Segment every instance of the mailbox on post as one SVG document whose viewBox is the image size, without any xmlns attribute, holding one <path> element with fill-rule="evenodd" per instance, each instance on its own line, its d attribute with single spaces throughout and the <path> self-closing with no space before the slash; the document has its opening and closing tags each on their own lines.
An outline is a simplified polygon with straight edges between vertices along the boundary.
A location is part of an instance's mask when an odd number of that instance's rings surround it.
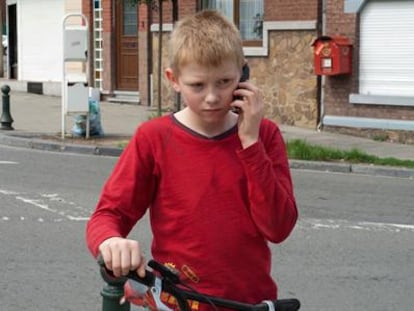
<svg viewBox="0 0 414 311">
<path fill-rule="evenodd" d="M 318 75 L 334 75 L 347 74 L 351 73 L 352 61 L 352 46 L 348 38 L 340 36 L 321 36 L 314 41 L 312 45 L 314 50 L 314 72 Z"/>
<path fill-rule="evenodd" d="M 89 107 L 88 66 L 89 59 L 88 54 L 89 41 L 88 34 L 88 20 L 82 13 L 71 13 L 64 16 L 62 23 L 63 46 L 62 79 L 62 132 L 61 130 L 62 139 L 64 139 L 66 130 L 65 121 L 66 115 L 75 113 L 83 115 L 86 115 L 87 120 L 86 124 L 87 128 L 86 137 L 89 138 Z M 68 19 L 73 17 L 77 18 L 82 25 L 68 25 Z M 65 65 L 72 63 L 72 73 L 68 72 L 69 66 Z"/>
</svg>

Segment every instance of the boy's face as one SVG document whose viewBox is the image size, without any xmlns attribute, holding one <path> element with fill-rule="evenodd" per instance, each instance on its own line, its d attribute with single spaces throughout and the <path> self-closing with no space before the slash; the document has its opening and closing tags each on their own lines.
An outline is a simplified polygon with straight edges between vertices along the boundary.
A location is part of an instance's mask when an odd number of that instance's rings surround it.
<svg viewBox="0 0 414 311">
<path fill-rule="evenodd" d="M 180 92 L 184 103 L 201 121 L 210 122 L 221 121 L 228 113 L 230 109 L 230 105 L 233 100 L 233 91 L 237 88 L 240 77 L 240 70 L 234 61 L 223 61 L 221 65 L 217 67 L 207 67 L 193 62 L 181 67 L 179 77 L 175 76 L 171 69 L 167 69 L 166 74 L 172 85 L 177 92 Z"/>
</svg>

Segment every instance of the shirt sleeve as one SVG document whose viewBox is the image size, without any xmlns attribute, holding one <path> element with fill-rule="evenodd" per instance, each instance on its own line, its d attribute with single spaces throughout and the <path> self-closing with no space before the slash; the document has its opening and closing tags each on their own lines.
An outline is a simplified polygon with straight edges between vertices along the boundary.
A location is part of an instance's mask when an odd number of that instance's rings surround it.
<svg viewBox="0 0 414 311">
<path fill-rule="evenodd" d="M 99 251 L 99 245 L 105 240 L 111 237 L 126 237 L 136 223 L 145 213 L 150 203 L 155 186 L 154 167 L 154 163 L 151 151 L 151 146 L 148 139 L 138 130 L 121 155 L 111 174 L 103 188 L 95 210 L 87 224 L 86 229 L 86 240 L 89 249 L 94 256 L 97 256 Z"/>
<path fill-rule="evenodd" d="M 262 126 L 260 140 L 254 144 L 245 149 L 238 151 L 238 155 L 242 162 L 246 175 L 248 183 L 248 194 L 250 205 L 250 213 L 253 220 L 259 230 L 267 240 L 275 243 L 279 243 L 286 239 L 294 228 L 298 215 L 285 144 L 279 129 L 276 125 L 270 126 L 269 120 L 267 126 Z"/>
</svg>

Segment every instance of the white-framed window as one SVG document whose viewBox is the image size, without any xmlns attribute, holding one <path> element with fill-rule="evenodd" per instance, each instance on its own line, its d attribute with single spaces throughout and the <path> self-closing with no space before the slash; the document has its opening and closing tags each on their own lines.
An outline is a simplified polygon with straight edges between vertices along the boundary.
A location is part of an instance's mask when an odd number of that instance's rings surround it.
<svg viewBox="0 0 414 311">
<path fill-rule="evenodd" d="M 363 95 L 384 96 L 393 96 L 414 97 L 414 1 L 400 0 L 391 1 L 389 0 L 371 0 L 366 2 L 362 9 L 360 16 L 360 47 L 359 70 L 359 94 Z"/>
<path fill-rule="evenodd" d="M 225 15 L 237 25 L 240 31 L 242 38 L 244 41 L 244 45 L 260 45 L 263 37 L 263 21 L 264 7 L 263 0 L 201 0 L 202 9 L 216 9 Z"/>
</svg>

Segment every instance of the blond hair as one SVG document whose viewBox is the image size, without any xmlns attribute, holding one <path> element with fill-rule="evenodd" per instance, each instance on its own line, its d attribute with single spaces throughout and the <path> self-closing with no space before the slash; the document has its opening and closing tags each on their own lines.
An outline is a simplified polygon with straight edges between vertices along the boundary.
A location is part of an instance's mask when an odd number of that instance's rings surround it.
<svg viewBox="0 0 414 311">
<path fill-rule="evenodd" d="M 206 66 L 218 67 L 225 61 L 233 59 L 235 63 L 241 69 L 245 62 L 243 52 L 241 36 L 236 26 L 223 15 L 217 11 L 213 10 L 205 10 L 184 18 L 178 21 L 170 36 L 169 49 L 170 66 L 177 76 L 179 75 L 181 67 L 191 62 Z"/>
</svg>

